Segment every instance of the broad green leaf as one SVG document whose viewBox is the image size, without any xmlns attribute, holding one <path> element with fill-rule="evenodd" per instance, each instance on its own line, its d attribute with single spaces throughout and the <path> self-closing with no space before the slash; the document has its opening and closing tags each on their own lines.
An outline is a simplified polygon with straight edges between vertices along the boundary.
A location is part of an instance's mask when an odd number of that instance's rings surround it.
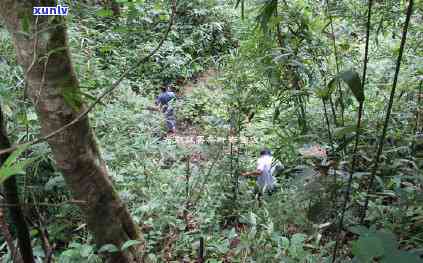
<svg viewBox="0 0 423 263">
<path fill-rule="evenodd" d="M 249 222 L 252 226 L 256 226 L 257 224 L 257 215 L 252 212 L 250 212 L 250 215 Z"/>
<path fill-rule="evenodd" d="M 349 228 L 349 232 L 350 231 L 355 234 L 359 235 L 363 235 L 367 233 L 369 231 L 368 228 L 367 228 L 363 226 L 357 225 L 359 226 L 353 226 Z"/>
<path fill-rule="evenodd" d="M 137 245 L 142 243 L 141 241 L 137 240 L 129 240 L 127 241 L 122 245 L 121 250 L 123 251 L 127 249 L 132 246 Z"/>
<path fill-rule="evenodd" d="M 30 27 L 31 23 L 30 18 L 28 14 L 24 14 L 21 19 L 22 26 L 22 30 L 27 33 L 30 33 Z"/>
<path fill-rule="evenodd" d="M 18 147 L 14 152 L 12 152 L 3 164 L 2 167 L 5 166 L 11 166 L 23 152 L 24 151 L 29 147 L 27 146 L 20 146 L 22 147 Z"/>
<path fill-rule="evenodd" d="M 297 233 L 293 235 L 291 239 L 291 243 L 294 245 L 298 245 L 303 243 L 305 240 L 307 236 L 305 234 Z"/>
<path fill-rule="evenodd" d="M 30 146 L 27 145 L 23 145 L 16 150 L 11 154 L 10 155 L 0 168 L 0 184 L 1 184 L 10 177 L 15 175 L 24 173 L 25 171 L 24 170 L 26 166 L 37 159 L 38 158 L 32 158 L 20 161 L 18 161 L 19 156 Z"/>
<path fill-rule="evenodd" d="M 36 245 L 33 249 L 33 251 L 34 257 L 45 258 L 45 253 L 43 249 L 39 244 L 37 247 Z"/>
<path fill-rule="evenodd" d="M 157 262 L 157 256 L 154 254 L 150 253 L 148 256 L 148 259 L 152 262 Z"/>
<path fill-rule="evenodd" d="M 363 262 L 370 262 L 373 258 L 382 256 L 384 253 L 384 251 L 382 243 L 380 239 L 374 235 L 364 235 L 366 236 L 361 236 L 358 240 L 353 243 L 352 250 L 353 255 L 354 255 Z"/>
<path fill-rule="evenodd" d="M 102 9 L 96 12 L 97 17 L 98 16 L 103 17 L 109 17 L 113 16 L 113 12 L 111 10 L 107 9 Z"/>
<path fill-rule="evenodd" d="M 33 237 L 34 237 L 39 234 L 39 230 L 35 229 L 32 229 L 30 232 L 30 236 Z"/>
<path fill-rule="evenodd" d="M 23 170 L 16 167 L 5 167 L 0 170 L 0 184 L 1 184 L 5 181 L 12 176 L 22 174 L 25 172 Z"/>
<path fill-rule="evenodd" d="M 160 13 L 162 10 L 162 3 L 160 2 L 155 2 L 154 7 L 155 11 L 156 11 Z"/>
<path fill-rule="evenodd" d="M 161 14 L 159 17 L 161 21 L 165 21 L 169 20 L 169 15 L 167 14 Z"/>
<path fill-rule="evenodd" d="M 77 242 L 71 242 L 69 245 L 70 248 L 75 248 L 79 249 L 81 246 L 81 244 Z"/>
<path fill-rule="evenodd" d="M 271 26 L 275 26 L 279 25 L 279 23 L 284 19 L 280 16 L 273 16 L 275 17 L 271 17 L 269 21 L 269 23 Z"/>
<path fill-rule="evenodd" d="M 392 255 L 386 256 L 382 258 L 381 263 L 398 263 L 402 262 L 407 263 L 421 263 L 422 261 L 419 257 L 419 256 L 414 254 L 407 251 L 397 251 L 399 252 Z"/>
<path fill-rule="evenodd" d="M 5 180 L 14 175 L 23 174 L 25 173 L 25 167 L 39 158 L 31 158 L 21 161 L 20 161 L 15 164 L 11 166 L 2 166 L 0 169 L 0 184 L 2 184 Z"/>
<path fill-rule="evenodd" d="M 89 257 L 92 252 L 93 248 L 89 245 L 85 245 L 87 244 L 80 246 L 80 253 L 81 257 L 85 258 Z"/>
<path fill-rule="evenodd" d="M 339 74 L 339 78 L 343 80 L 349 87 L 353 93 L 359 103 L 362 103 L 365 99 L 364 91 L 362 86 L 361 84 L 361 80 L 359 75 L 356 71 L 350 70 L 346 71 Z"/>
<path fill-rule="evenodd" d="M 290 242 L 288 238 L 286 237 L 281 237 L 281 243 L 282 247 L 287 248 L 289 248 L 290 244 Z"/>
<path fill-rule="evenodd" d="M 105 244 L 107 245 L 103 245 L 98 251 L 98 253 L 111 253 L 118 252 L 119 250 L 115 245 L 111 244 Z"/>
<path fill-rule="evenodd" d="M 340 127 L 335 129 L 334 132 L 334 136 L 338 138 L 341 138 L 347 135 L 355 132 L 356 130 L 356 126 L 354 125 L 352 126 Z"/>
<path fill-rule="evenodd" d="M 55 48 L 49 51 L 46 55 L 48 57 L 55 53 L 58 53 L 62 51 L 66 51 L 66 47 L 59 47 Z"/>
<path fill-rule="evenodd" d="M 71 107 L 74 110 L 78 112 L 81 107 L 83 103 L 83 100 L 80 91 L 71 87 L 65 87 L 63 88 L 63 92 L 62 94 L 65 101 L 67 105 Z"/>
<path fill-rule="evenodd" d="M 328 84 L 325 88 L 317 90 L 316 95 L 324 100 L 327 100 L 331 95 L 334 91 L 336 87 L 335 82 L 336 84 L 337 78 L 333 78 Z"/>
<path fill-rule="evenodd" d="M 382 244 L 386 254 L 388 254 L 397 250 L 398 246 L 398 244 L 396 236 L 391 232 L 387 230 L 381 230 L 377 232 L 376 235 L 382 242 Z"/>
</svg>

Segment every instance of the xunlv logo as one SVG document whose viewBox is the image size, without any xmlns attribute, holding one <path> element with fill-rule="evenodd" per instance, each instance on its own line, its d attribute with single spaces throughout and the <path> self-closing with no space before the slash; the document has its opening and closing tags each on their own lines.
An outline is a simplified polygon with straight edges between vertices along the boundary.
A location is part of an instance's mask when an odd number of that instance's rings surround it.
<svg viewBox="0 0 423 263">
<path fill-rule="evenodd" d="M 33 15 L 38 16 L 49 16 L 56 15 L 63 16 L 67 16 L 68 12 L 68 8 L 69 7 L 65 6 L 58 5 L 54 7 L 33 7 Z"/>
</svg>

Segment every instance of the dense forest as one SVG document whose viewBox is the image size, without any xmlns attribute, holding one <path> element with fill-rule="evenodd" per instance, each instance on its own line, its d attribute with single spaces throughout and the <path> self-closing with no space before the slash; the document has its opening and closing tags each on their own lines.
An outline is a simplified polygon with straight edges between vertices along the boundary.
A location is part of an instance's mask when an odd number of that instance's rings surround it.
<svg viewBox="0 0 423 263">
<path fill-rule="evenodd" d="M 226 0 L 0 0 L 0 263 L 62 263 L 209 262 L 287 262 L 314 263 L 357 262 L 406 263 L 423 262 L 423 0 Z"/>
</svg>

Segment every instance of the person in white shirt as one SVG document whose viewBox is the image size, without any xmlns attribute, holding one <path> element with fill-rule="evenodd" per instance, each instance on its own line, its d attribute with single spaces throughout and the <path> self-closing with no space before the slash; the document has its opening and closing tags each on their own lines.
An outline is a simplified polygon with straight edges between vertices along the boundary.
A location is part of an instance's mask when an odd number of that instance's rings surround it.
<svg viewBox="0 0 423 263">
<path fill-rule="evenodd" d="M 276 167 L 272 167 L 273 158 L 269 149 L 266 148 L 261 150 L 259 159 L 257 161 L 257 167 L 255 171 L 247 172 L 241 174 L 241 176 L 252 176 L 256 177 L 256 182 L 259 193 L 267 192 L 272 193 L 275 189 L 276 183 L 276 179 L 273 175 L 273 173 L 276 169 Z"/>
</svg>

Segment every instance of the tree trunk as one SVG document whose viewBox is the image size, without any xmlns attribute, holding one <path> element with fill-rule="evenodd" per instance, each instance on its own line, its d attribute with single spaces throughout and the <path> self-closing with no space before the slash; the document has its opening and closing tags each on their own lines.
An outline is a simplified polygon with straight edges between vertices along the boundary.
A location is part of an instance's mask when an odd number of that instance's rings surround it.
<svg viewBox="0 0 423 263">
<path fill-rule="evenodd" d="M 120 16 L 121 10 L 120 12 L 120 7 L 119 2 L 118 4 L 115 0 L 111 0 L 109 1 L 110 3 L 110 7 L 112 11 L 113 15 L 113 16 L 118 17 Z"/>
<path fill-rule="evenodd" d="M 119 3 L 115 0 L 111 0 L 93 1 L 88 1 L 86 0 L 82 2 L 85 2 L 86 4 L 93 5 L 100 5 L 104 7 L 105 9 L 109 9 L 111 10 L 114 17 L 119 17 L 121 13 L 121 8 Z M 131 2 L 130 0 L 129 2 Z"/>
<path fill-rule="evenodd" d="M 45 135 L 65 125 L 78 116 L 86 108 L 79 93 L 79 84 L 73 69 L 70 57 L 68 45 L 65 20 L 60 16 L 50 17 L 42 16 L 36 17 L 32 15 L 32 7 L 41 5 L 48 6 L 55 6 L 55 0 L 31 1 L 1 0 L 0 5 L 0 14 L 13 38 L 19 64 L 23 67 L 28 85 L 28 94 L 34 105 L 41 124 L 41 133 Z M 84 117 L 78 122 L 61 133 L 48 140 L 57 166 L 61 171 L 67 184 L 70 188 L 75 199 L 85 202 L 79 206 L 86 216 L 88 228 L 92 233 L 97 245 L 113 244 L 120 248 L 126 240 L 138 240 L 142 238 L 138 228 L 134 223 L 127 208 L 123 203 L 114 189 L 105 164 L 100 155 L 88 118 Z M 108 262 L 118 263 L 136 262 L 142 246 L 137 246 L 129 250 L 113 253 L 107 256 Z"/>
<path fill-rule="evenodd" d="M 9 227 L 5 220 L 3 210 L 0 206 L 0 231 L 9 249 L 13 263 L 24 263 L 21 256 L 20 255 L 19 251 L 17 251 L 13 242 L 13 238 L 9 230 Z"/>
<path fill-rule="evenodd" d="M 17 260 L 17 262 L 21 262 L 21 258 L 24 263 L 34 263 L 33 253 L 32 249 L 30 236 L 28 227 L 21 209 L 19 199 L 18 188 L 15 176 L 13 176 L 4 181 L 4 190 L 6 203 L 10 205 L 9 210 L 11 220 L 13 224 L 16 228 L 18 244 L 19 251 L 18 256 L 20 259 Z M 6 124 L 1 106 L 0 104 L 0 149 L 5 149 L 10 147 L 11 145 L 7 135 Z M 0 156 L 0 166 L 6 161 L 10 154 L 5 154 Z"/>
</svg>

